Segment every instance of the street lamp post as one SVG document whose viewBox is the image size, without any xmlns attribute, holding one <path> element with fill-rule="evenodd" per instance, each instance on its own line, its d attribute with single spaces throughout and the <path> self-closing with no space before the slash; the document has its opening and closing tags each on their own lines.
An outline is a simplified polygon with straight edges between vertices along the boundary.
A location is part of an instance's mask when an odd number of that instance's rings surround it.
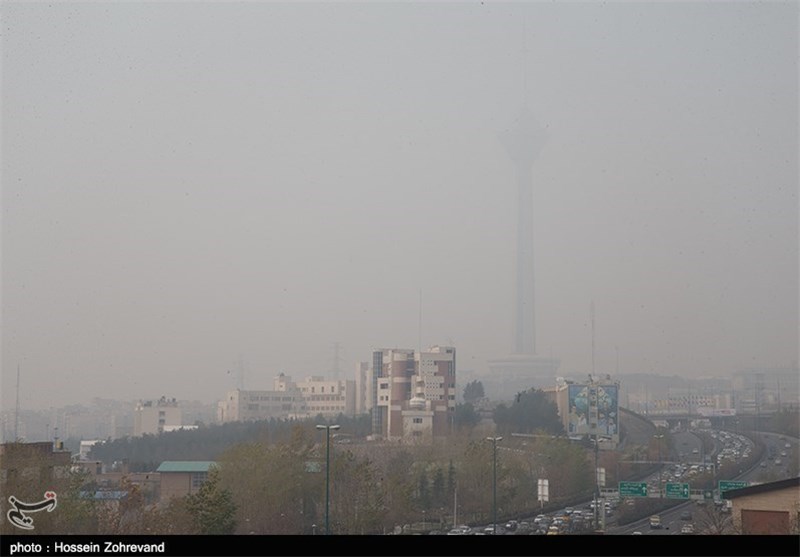
<svg viewBox="0 0 800 557">
<path fill-rule="evenodd" d="M 659 498 L 663 498 L 662 483 L 662 474 L 661 451 L 661 441 L 664 437 L 664 434 L 658 434 L 653 436 L 657 441 L 658 456 L 659 476 L 659 481 L 658 485 L 659 493 Z"/>
<path fill-rule="evenodd" d="M 497 442 L 501 441 L 504 437 L 487 437 L 487 440 L 492 442 L 493 446 L 493 534 L 497 535 L 497 507 L 496 486 Z"/>
<path fill-rule="evenodd" d="M 597 434 L 595 432 L 595 445 L 594 450 L 595 460 L 594 464 L 595 484 L 594 511 L 594 526 L 595 530 L 600 530 L 599 517 L 599 506 L 600 496 L 598 460 L 599 454 L 599 439 Z"/>
<path fill-rule="evenodd" d="M 330 484 L 330 431 L 339 429 L 340 425 L 318 425 L 315 427 L 319 430 L 326 430 L 326 500 L 325 523 L 325 534 L 330 535 L 329 522 L 329 512 L 330 494 L 329 490 Z"/>
</svg>

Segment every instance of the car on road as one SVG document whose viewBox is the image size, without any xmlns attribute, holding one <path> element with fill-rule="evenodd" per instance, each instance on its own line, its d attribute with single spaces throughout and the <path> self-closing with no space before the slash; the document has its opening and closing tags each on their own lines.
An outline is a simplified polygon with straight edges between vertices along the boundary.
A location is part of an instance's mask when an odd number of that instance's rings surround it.
<svg viewBox="0 0 800 557">
<path fill-rule="evenodd" d="M 680 515 L 680 519 L 686 521 L 691 521 L 692 519 L 692 513 L 688 510 L 683 510 Z"/>
<path fill-rule="evenodd" d="M 497 535 L 501 535 L 505 533 L 503 526 L 499 524 L 495 525 L 490 525 L 484 528 L 483 532 L 488 535 L 492 535 L 496 533 Z"/>
<path fill-rule="evenodd" d="M 682 526 L 681 530 L 681 534 L 693 534 L 695 533 L 693 524 L 689 523 L 691 524 L 686 524 Z"/>
<path fill-rule="evenodd" d="M 653 529 L 661 529 L 663 526 L 659 515 L 652 515 L 649 520 L 650 528 Z"/>
<path fill-rule="evenodd" d="M 447 535 L 468 535 L 473 533 L 472 528 L 466 525 L 459 525 L 447 532 Z"/>
</svg>

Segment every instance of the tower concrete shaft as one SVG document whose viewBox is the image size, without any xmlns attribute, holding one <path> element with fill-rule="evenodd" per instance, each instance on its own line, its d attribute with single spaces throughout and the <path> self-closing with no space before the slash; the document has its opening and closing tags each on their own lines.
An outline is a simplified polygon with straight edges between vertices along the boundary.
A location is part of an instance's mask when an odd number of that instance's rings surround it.
<svg viewBox="0 0 800 557">
<path fill-rule="evenodd" d="M 517 222 L 515 296 L 514 337 L 513 348 L 515 354 L 536 354 L 535 331 L 535 282 L 534 271 L 533 212 L 533 178 L 532 167 L 545 142 L 545 131 L 527 111 L 523 111 L 514 126 L 502 135 L 502 141 L 515 167 L 518 193 L 517 206 Z"/>
</svg>

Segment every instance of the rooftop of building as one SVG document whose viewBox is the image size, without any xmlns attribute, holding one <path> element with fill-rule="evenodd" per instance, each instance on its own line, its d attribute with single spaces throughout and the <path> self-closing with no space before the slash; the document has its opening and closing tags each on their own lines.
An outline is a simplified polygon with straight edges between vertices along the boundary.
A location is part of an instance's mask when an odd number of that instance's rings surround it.
<svg viewBox="0 0 800 557">
<path fill-rule="evenodd" d="M 211 467 L 217 464 L 213 461 L 165 461 L 157 468 L 156 472 L 163 473 L 168 473 L 172 472 L 177 473 L 197 473 L 208 472 Z"/>
<path fill-rule="evenodd" d="M 764 483 L 736 489 L 724 491 L 722 494 L 722 499 L 734 499 L 740 497 L 766 493 L 773 491 L 800 487 L 800 476 L 787 479 Z"/>
</svg>

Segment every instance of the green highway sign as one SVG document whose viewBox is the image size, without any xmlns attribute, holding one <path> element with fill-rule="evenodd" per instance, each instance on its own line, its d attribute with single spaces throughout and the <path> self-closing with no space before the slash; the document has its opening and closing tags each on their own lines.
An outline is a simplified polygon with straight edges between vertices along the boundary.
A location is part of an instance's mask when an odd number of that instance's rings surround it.
<svg viewBox="0 0 800 557">
<path fill-rule="evenodd" d="M 666 483 L 666 491 L 665 493 L 667 498 L 689 499 L 690 495 L 689 484 L 687 483 Z"/>
<path fill-rule="evenodd" d="M 647 482 L 619 482 L 619 497 L 647 497 Z"/>
<path fill-rule="evenodd" d="M 749 483 L 746 481 L 733 481 L 719 480 L 719 489 L 720 493 L 729 490 L 739 489 L 741 488 L 748 487 Z"/>
</svg>

